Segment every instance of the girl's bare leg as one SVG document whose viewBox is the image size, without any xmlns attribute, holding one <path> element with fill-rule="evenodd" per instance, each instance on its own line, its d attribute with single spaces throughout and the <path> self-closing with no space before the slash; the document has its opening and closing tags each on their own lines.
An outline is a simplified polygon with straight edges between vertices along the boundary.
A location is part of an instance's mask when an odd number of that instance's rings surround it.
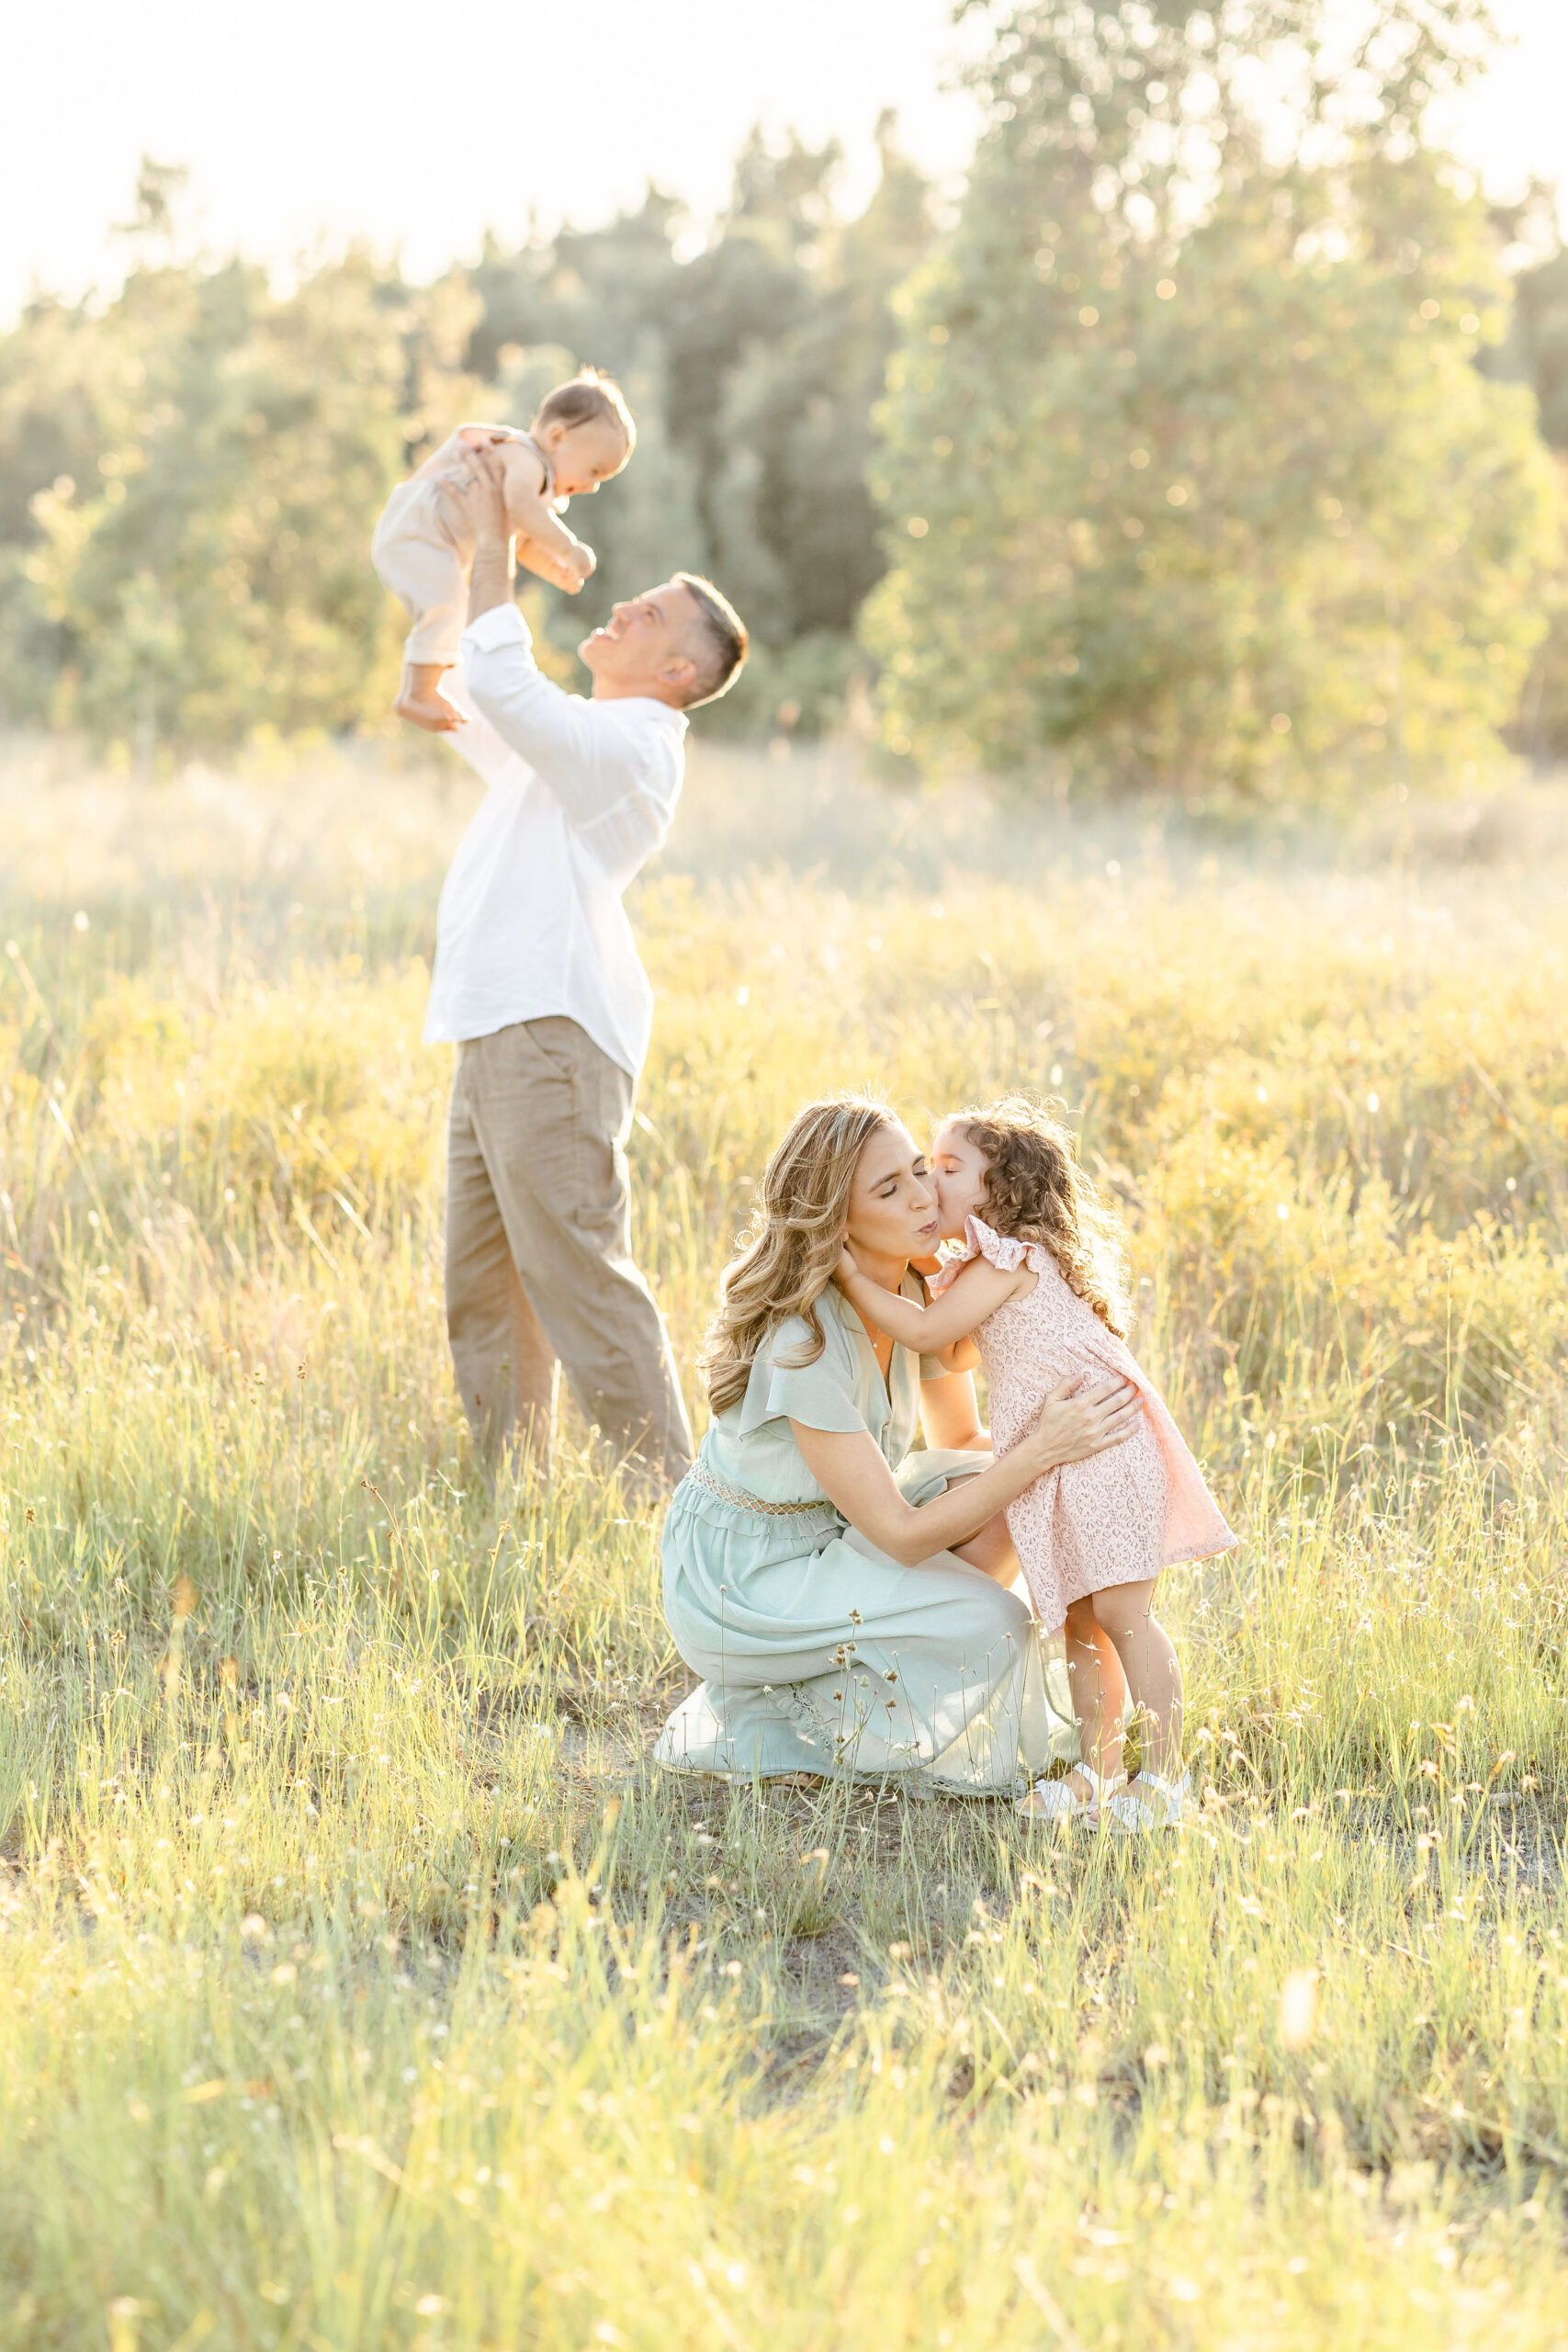
<svg viewBox="0 0 1568 2352">
<path fill-rule="evenodd" d="M 953 1548 L 957 1556 L 1005 1586 L 1010 1587 L 1021 1572 L 1021 1566 L 1008 1529 L 1005 1514 L 998 1513 L 965 1543 Z"/>
<path fill-rule="evenodd" d="M 1087 1598 L 1069 1604 L 1064 1632 L 1066 1659 L 1082 1757 L 1101 1776 L 1118 1777 L 1122 1770 L 1122 1739 L 1127 1703 L 1127 1690 L 1117 1649 L 1096 1618 L 1094 1603 Z M 1067 1779 L 1079 1795 L 1092 1799 L 1092 1786 L 1075 1770 Z"/>
<path fill-rule="evenodd" d="M 1129 1696 L 1145 1719 L 1143 1737 L 1143 1769 L 1173 1779 L 1181 1771 L 1183 1724 L 1183 1679 L 1178 1653 L 1152 1610 L 1155 1585 L 1153 1579 L 1105 1589 L 1093 1596 L 1092 1606 L 1097 1623 L 1113 1645 L 1122 1669 Z"/>
</svg>

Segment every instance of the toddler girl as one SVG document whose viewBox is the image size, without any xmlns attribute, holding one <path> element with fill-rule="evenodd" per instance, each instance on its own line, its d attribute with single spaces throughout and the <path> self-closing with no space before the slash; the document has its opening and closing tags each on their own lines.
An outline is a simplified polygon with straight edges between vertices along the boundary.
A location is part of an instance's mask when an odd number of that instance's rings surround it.
<svg viewBox="0 0 1568 2352">
<path fill-rule="evenodd" d="M 837 1277 L 863 1320 L 907 1346 L 933 1354 L 974 1334 L 989 1386 L 994 1448 L 1000 1456 L 1033 1424 L 1047 1393 L 1069 1374 L 1127 1377 L 1140 1389 L 1145 1411 L 1134 1436 L 1099 1455 L 1053 1470 L 1008 1507 L 1007 1521 L 1043 1628 L 1064 1633 L 1083 1762 L 1062 1781 L 1038 1781 L 1019 1809 L 1035 1817 L 1096 1816 L 1124 1834 L 1179 1823 L 1190 1777 L 1180 1767 L 1182 1678 L 1175 1648 L 1152 1611 L 1153 1587 L 1163 1566 L 1235 1548 L 1232 1535 L 1156 1387 L 1134 1362 L 1122 1337 L 1131 1317 L 1122 1294 L 1118 1223 L 1076 1161 L 1069 1132 L 1046 1112 L 1018 1097 L 949 1117 L 935 1136 L 931 1161 L 943 1238 L 967 1245 L 939 1274 L 929 1306 L 890 1294 L 860 1272 L 846 1250 Z M 1129 1784 L 1121 1761 L 1129 1696 L 1144 1720 L 1142 1769 Z"/>
<path fill-rule="evenodd" d="M 430 731 L 450 731 L 462 724 L 461 715 L 439 690 L 442 672 L 454 665 L 465 626 L 474 548 L 464 535 L 460 511 L 443 493 L 443 478 L 461 447 L 496 447 L 501 459 L 506 522 L 520 563 L 569 594 L 577 594 L 595 568 L 595 556 L 559 520 L 571 496 L 590 495 L 625 467 L 636 444 L 635 426 L 619 388 L 591 368 L 545 396 L 527 432 L 487 424 L 462 425 L 389 497 L 372 538 L 372 558 L 382 583 L 397 595 L 412 621 L 396 707 L 400 717 Z"/>
</svg>

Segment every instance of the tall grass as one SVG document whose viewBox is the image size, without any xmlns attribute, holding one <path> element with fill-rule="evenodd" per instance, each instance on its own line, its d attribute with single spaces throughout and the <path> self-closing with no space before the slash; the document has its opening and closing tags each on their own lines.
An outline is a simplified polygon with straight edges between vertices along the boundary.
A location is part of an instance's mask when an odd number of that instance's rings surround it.
<svg viewBox="0 0 1568 2352">
<path fill-rule="evenodd" d="M 0 936 L 0 1369 L 7 1460 L 0 1509 L 0 2344 L 20 2346 L 902 2346 L 1558 2344 L 1568 2132 L 1562 1427 L 1564 862 L 1542 829 L 1527 865 L 1296 852 L 886 800 L 844 763 L 708 758 L 637 915 L 661 1001 L 635 1146 L 640 1246 L 686 1361 L 772 1136 L 822 1085 L 882 1083 L 913 1120 L 1003 1084 L 1061 1091 L 1134 1229 L 1145 1356 L 1162 1375 L 1247 1544 L 1237 1560 L 1172 1574 L 1204 1807 L 1181 1840 L 1135 1851 L 890 1790 L 728 1788 L 654 1774 L 649 1739 L 683 1680 L 658 1611 L 656 1521 L 570 1425 L 553 1485 L 482 1488 L 450 1393 L 439 1314 L 439 1133 L 446 1058 L 417 1044 L 435 884 L 469 798 L 417 770 L 203 779 L 143 796 L 17 761 L 0 781 L 10 863 Z"/>
</svg>

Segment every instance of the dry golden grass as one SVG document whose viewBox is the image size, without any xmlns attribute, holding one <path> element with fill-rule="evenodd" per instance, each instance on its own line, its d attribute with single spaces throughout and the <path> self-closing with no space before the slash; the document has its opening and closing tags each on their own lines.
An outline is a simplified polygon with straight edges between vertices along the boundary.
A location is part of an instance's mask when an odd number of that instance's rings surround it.
<svg viewBox="0 0 1568 2352">
<path fill-rule="evenodd" d="M 0 2346 L 827 2346 L 1558 2344 L 1568 2112 L 1563 1815 L 1564 924 L 1568 867 L 1549 795 L 1507 804 L 1479 863 L 1453 832 L 1342 848 L 1200 841 L 881 797 L 847 759 L 700 757 L 675 842 L 636 903 L 661 1005 L 635 1145 L 641 1249 L 687 1358 L 769 1142 L 799 1100 L 828 1083 L 882 1083 L 913 1120 L 995 1086 L 1059 1087 L 1133 1225 L 1148 1357 L 1248 1537 L 1240 1559 L 1172 1576 L 1207 1802 L 1192 1833 L 1157 1852 L 1050 1839 L 995 1807 L 670 1781 L 645 1758 L 680 1676 L 658 1612 L 656 1522 L 570 1439 L 550 1493 L 480 1490 L 450 1393 L 439 1318 L 439 1136 L 446 1058 L 417 1044 L 435 886 L 469 796 L 419 767 L 194 780 L 152 794 L 93 783 L 45 745 L 4 772 L 0 1342 L 7 1456 L 0 1513 Z"/>
</svg>

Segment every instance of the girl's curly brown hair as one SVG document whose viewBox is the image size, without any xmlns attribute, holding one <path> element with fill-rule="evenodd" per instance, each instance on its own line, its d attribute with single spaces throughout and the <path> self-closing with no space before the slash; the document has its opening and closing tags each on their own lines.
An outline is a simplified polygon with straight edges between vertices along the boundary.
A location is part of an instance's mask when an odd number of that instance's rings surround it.
<svg viewBox="0 0 1568 2352">
<path fill-rule="evenodd" d="M 1072 1134 L 1056 1114 L 1066 1107 L 1055 1099 L 1043 1103 L 1015 1095 L 952 1114 L 943 1124 L 960 1128 L 986 1160 L 986 1221 L 1004 1236 L 1043 1245 L 1071 1288 L 1117 1336 L 1125 1338 L 1135 1317 L 1126 1293 L 1124 1230 L 1120 1216 L 1077 1165 Z"/>
</svg>

